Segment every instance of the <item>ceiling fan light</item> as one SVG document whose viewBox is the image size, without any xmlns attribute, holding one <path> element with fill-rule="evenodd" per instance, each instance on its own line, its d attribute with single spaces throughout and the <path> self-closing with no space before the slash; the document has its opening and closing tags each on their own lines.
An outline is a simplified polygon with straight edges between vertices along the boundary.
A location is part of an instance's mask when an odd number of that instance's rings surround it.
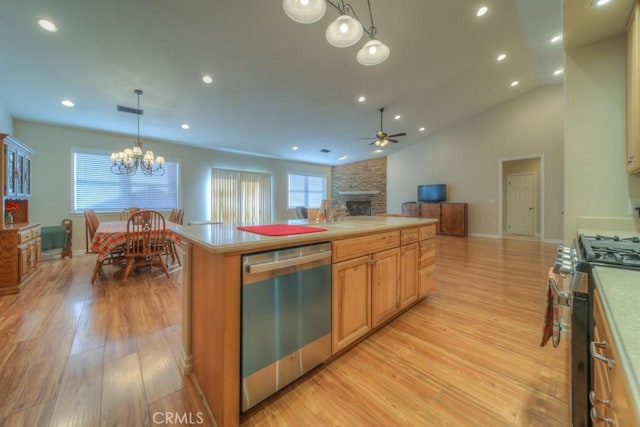
<svg viewBox="0 0 640 427">
<path fill-rule="evenodd" d="M 351 46 L 358 42 L 361 38 L 364 32 L 362 25 L 358 20 L 348 15 L 342 15 L 337 18 L 327 27 L 326 36 L 327 41 L 334 47 L 343 48 Z"/>
<path fill-rule="evenodd" d="M 283 8 L 287 16 L 294 21 L 303 24 L 310 24 L 319 21 L 324 15 L 326 11 L 326 0 L 283 0 Z"/>
<path fill-rule="evenodd" d="M 383 62 L 388 58 L 390 54 L 390 50 L 387 46 L 376 39 L 371 39 L 359 50 L 356 56 L 357 61 L 361 64 L 366 66 L 370 66 L 377 65 Z"/>
</svg>

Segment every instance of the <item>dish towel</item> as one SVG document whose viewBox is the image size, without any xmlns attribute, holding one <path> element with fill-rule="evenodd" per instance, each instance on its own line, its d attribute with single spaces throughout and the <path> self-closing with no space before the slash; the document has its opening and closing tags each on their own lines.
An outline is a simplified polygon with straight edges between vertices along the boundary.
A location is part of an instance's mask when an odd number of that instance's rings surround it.
<svg viewBox="0 0 640 427">
<path fill-rule="evenodd" d="M 543 322 L 542 338 L 540 346 L 544 347 L 551 338 L 554 347 L 558 347 L 560 340 L 560 335 L 561 329 L 559 308 L 557 304 L 554 304 L 554 296 L 552 282 L 556 281 L 555 275 L 550 268 L 548 276 L 548 281 L 546 303 L 546 307 Z"/>
<path fill-rule="evenodd" d="M 249 226 L 243 226 L 237 227 L 238 230 L 245 231 L 268 236 L 282 236 L 302 234 L 325 231 L 327 230 L 323 228 L 295 225 L 278 224 L 270 224 L 272 225 Z"/>
</svg>

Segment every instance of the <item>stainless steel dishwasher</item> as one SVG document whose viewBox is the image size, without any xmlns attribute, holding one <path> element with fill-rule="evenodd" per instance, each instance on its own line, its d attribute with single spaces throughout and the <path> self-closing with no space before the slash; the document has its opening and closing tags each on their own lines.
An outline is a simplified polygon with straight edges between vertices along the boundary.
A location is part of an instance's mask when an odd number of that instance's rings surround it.
<svg viewBox="0 0 640 427">
<path fill-rule="evenodd" d="M 277 391 L 328 359 L 331 354 L 331 243 L 321 243 L 247 255 L 243 256 L 242 316 L 241 407 L 244 412 Z"/>
</svg>

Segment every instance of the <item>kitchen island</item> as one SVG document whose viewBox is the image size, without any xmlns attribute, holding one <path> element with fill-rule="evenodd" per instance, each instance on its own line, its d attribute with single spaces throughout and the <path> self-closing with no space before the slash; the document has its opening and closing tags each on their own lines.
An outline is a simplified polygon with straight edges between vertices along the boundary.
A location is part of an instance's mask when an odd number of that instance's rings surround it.
<svg viewBox="0 0 640 427">
<path fill-rule="evenodd" d="M 308 225 L 322 228 L 326 231 L 298 235 L 268 236 L 238 230 L 234 225 L 181 226 L 177 231 L 185 243 L 185 258 L 183 276 L 183 347 L 182 364 L 185 372 L 190 374 L 216 424 L 222 426 L 237 426 L 240 420 L 242 261 L 242 255 L 270 250 L 287 248 L 321 242 L 330 242 L 332 250 L 331 357 L 336 357 L 423 299 L 434 286 L 435 248 L 435 219 L 388 217 L 352 217 L 338 223 Z M 299 220 L 288 223 L 299 225 L 307 225 Z"/>
</svg>

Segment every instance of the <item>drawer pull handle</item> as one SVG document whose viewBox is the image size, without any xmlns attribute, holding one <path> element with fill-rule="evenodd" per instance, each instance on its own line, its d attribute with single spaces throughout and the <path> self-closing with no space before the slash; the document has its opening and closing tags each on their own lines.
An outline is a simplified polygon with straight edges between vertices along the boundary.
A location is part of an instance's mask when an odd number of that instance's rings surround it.
<svg viewBox="0 0 640 427">
<path fill-rule="evenodd" d="M 595 392 L 595 391 L 592 390 L 589 394 L 589 400 L 593 407 L 597 404 L 603 404 L 609 406 L 611 402 L 610 400 L 602 399 L 598 398 Z"/>
<path fill-rule="evenodd" d="M 609 369 L 613 368 L 615 361 L 606 357 L 602 355 L 597 352 L 597 348 L 607 348 L 608 346 L 607 341 L 598 342 L 592 341 L 590 347 L 591 356 L 595 359 L 605 363 Z"/>
<path fill-rule="evenodd" d="M 613 418 L 604 417 L 598 413 L 597 408 L 593 407 L 590 413 L 590 417 L 593 423 L 598 423 L 596 422 L 601 421 L 607 424 L 612 426 L 616 424 Z"/>
</svg>

